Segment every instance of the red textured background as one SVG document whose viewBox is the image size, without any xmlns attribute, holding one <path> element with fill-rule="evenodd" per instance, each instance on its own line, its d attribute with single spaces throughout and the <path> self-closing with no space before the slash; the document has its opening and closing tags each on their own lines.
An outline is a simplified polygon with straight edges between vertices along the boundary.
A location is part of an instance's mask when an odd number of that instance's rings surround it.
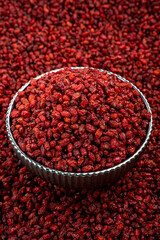
<svg viewBox="0 0 160 240">
<path fill-rule="evenodd" d="M 160 93 L 159 89 L 160 81 L 159 56 L 160 34 L 159 14 L 160 8 L 159 1 L 153 0 L 132 0 L 128 1 L 100 0 L 91 1 L 55 0 L 48 1 L 44 0 L 28 0 L 10 1 L 0 1 L 0 239 L 22 239 L 26 240 L 33 239 L 96 239 L 100 240 L 123 239 L 145 239 L 150 240 L 159 238 L 159 226 L 160 216 L 158 208 L 160 202 L 158 197 L 160 178 L 159 164 L 160 154 L 159 134 L 160 124 L 159 120 L 160 114 Z M 21 163 L 14 154 L 7 138 L 5 126 L 5 116 L 9 102 L 17 90 L 33 76 L 64 66 L 88 66 L 110 70 L 130 80 L 144 93 L 152 109 L 154 124 L 152 135 L 148 146 L 143 155 L 133 169 L 115 183 L 102 189 L 78 192 L 65 190 L 51 185 L 37 177 L 33 176 Z"/>
</svg>

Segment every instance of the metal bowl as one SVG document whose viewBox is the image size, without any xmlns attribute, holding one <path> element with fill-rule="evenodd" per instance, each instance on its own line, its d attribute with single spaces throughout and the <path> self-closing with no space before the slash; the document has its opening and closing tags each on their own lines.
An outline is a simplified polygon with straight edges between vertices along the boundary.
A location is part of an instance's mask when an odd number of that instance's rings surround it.
<svg viewBox="0 0 160 240">
<path fill-rule="evenodd" d="M 66 188 L 72 188 L 79 189 L 86 188 L 101 187 L 112 182 L 129 170 L 133 166 L 144 150 L 149 140 L 151 134 L 152 128 L 152 113 L 149 105 L 145 97 L 137 87 L 131 83 L 134 89 L 135 89 L 139 92 L 147 110 L 151 113 L 151 118 L 149 124 L 148 131 L 145 139 L 143 143 L 140 148 L 136 151 L 134 155 L 127 159 L 123 162 L 115 166 L 108 169 L 103 170 L 94 172 L 80 173 L 73 173 L 60 171 L 46 167 L 33 160 L 26 155 L 19 147 L 15 141 L 12 134 L 11 130 L 10 121 L 10 116 L 15 99 L 17 96 L 19 91 L 23 91 L 30 83 L 30 81 L 20 88 L 11 101 L 6 115 L 6 126 L 9 139 L 12 146 L 19 159 L 22 161 L 25 166 L 38 176 L 51 183 Z M 111 72 L 106 71 L 110 76 L 112 74 L 117 76 L 117 78 L 125 82 L 129 82 L 129 81 Z M 42 74 L 34 79 L 38 79 L 48 73 L 56 72 L 64 68 L 58 69 Z M 72 69 L 83 69 L 86 67 L 72 67 Z M 106 70 L 98 70 L 100 71 L 104 71 Z"/>
</svg>

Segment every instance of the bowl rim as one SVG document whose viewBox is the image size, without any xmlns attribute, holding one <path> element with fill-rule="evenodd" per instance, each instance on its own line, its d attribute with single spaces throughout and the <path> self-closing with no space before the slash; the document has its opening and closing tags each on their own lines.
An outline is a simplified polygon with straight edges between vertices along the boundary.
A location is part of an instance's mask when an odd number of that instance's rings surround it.
<svg viewBox="0 0 160 240">
<path fill-rule="evenodd" d="M 14 138 L 11 131 L 10 120 L 10 116 L 14 103 L 15 100 L 19 92 L 24 90 L 30 84 L 30 80 L 20 88 L 16 93 L 12 99 L 9 105 L 6 115 L 6 126 L 7 132 L 9 139 L 12 144 L 16 149 L 17 152 L 20 152 L 24 159 L 35 165 L 36 165 L 40 168 L 42 168 L 46 171 L 49 171 L 58 175 L 65 175 L 78 177 L 79 176 L 89 176 L 103 174 L 108 172 L 113 171 L 124 166 L 130 162 L 138 156 L 146 146 L 148 142 L 151 135 L 153 122 L 152 112 L 149 104 L 147 100 L 140 90 L 131 82 L 120 76 L 112 72 L 106 70 L 90 67 L 67 67 L 67 68 L 76 69 L 89 69 L 98 70 L 101 72 L 105 72 L 109 75 L 114 75 L 119 79 L 124 82 L 132 83 L 131 84 L 134 89 L 138 91 L 145 105 L 147 110 L 151 113 L 151 116 L 149 124 L 147 133 L 142 145 L 139 148 L 133 155 L 124 161 L 110 168 L 101 170 L 99 171 L 75 173 L 77 172 L 65 172 L 50 168 L 43 165 L 39 163 L 32 159 L 24 153 L 14 139 Z M 65 68 L 61 68 L 59 69 L 55 69 L 48 72 L 46 72 L 36 77 L 34 77 L 34 79 L 38 79 L 42 77 L 47 74 L 60 71 L 61 70 L 65 69 Z"/>
</svg>

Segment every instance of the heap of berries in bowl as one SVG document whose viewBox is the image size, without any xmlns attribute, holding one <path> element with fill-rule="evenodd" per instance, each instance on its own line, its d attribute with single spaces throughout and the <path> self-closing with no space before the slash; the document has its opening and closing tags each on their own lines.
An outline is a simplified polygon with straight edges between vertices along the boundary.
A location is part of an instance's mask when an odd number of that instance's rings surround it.
<svg viewBox="0 0 160 240">
<path fill-rule="evenodd" d="M 32 79 L 28 85 L 23 91 L 19 91 L 13 105 L 10 117 L 12 134 L 15 141 L 23 152 L 25 154 L 33 160 L 49 168 L 64 172 L 84 173 L 100 171 L 111 168 L 123 162 L 135 154 L 143 143 L 146 137 L 151 117 L 151 113 L 147 110 L 146 106 L 139 92 L 134 88 L 132 84 L 126 81 L 121 81 L 116 75 L 95 69 L 87 68 L 66 68 L 58 71 L 45 74 L 39 78 Z"/>
</svg>

